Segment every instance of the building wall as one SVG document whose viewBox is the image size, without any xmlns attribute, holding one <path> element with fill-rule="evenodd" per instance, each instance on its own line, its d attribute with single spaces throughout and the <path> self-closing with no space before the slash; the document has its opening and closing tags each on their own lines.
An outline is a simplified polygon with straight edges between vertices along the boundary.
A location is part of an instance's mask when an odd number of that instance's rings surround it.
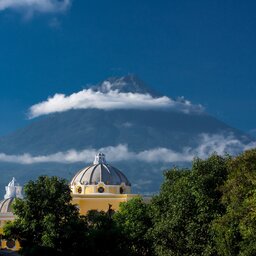
<svg viewBox="0 0 256 256">
<path fill-rule="evenodd" d="M 107 211 L 111 204 L 111 209 L 117 211 L 121 202 L 126 202 L 130 199 L 134 197 L 137 197 L 138 195 L 129 194 L 115 195 L 111 194 L 111 195 L 102 194 L 98 194 L 96 195 L 74 195 L 73 198 L 72 203 L 78 206 L 81 215 L 84 215 L 90 210 Z"/>
</svg>

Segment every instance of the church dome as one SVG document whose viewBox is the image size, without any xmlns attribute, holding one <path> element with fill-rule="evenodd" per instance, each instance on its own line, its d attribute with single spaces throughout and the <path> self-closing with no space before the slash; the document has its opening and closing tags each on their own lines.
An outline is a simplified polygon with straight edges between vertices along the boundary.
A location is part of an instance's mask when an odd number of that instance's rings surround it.
<svg viewBox="0 0 256 256">
<path fill-rule="evenodd" d="M 13 202 L 15 198 L 7 198 L 9 199 L 5 199 L 1 201 L 0 202 L 0 213 L 4 214 L 7 213 L 11 213 L 12 211 L 12 207 L 11 207 Z"/>
<path fill-rule="evenodd" d="M 79 171 L 74 177 L 71 182 L 71 186 L 78 185 L 76 184 L 89 185 L 95 185 L 100 183 L 104 183 L 106 185 L 119 185 L 124 184 L 127 186 L 131 186 L 131 184 L 128 180 L 127 178 L 121 171 L 114 167 L 110 165 L 106 162 L 105 155 L 102 153 L 98 153 L 95 157 L 93 164 Z"/>
</svg>

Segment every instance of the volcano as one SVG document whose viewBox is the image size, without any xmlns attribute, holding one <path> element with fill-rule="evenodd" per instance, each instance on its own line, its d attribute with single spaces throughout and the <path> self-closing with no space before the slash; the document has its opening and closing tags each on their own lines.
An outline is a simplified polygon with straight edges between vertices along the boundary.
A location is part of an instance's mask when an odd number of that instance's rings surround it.
<svg viewBox="0 0 256 256">
<path fill-rule="evenodd" d="M 115 165 L 122 170 L 132 183 L 134 192 L 143 193 L 153 193 L 157 192 L 162 181 L 162 171 L 175 165 L 188 166 L 194 156 L 204 157 L 213 152 L 234 154 L 254 145 L 254 140 L 248 135 L 226 124 L 206 113 L 200 105 L 195 105 L 183 98 L 173 99 L 153 90 L 143 83 L 140 79 L 133 75 L 110 78 L 96 85 L 89 87 L 78 93 L 68 96 L 57 96 L 36 106 L 30 110 L 37 110 L 36 114 L 26 127 L 0 138 L 0 164 L 1 178 L 0 183 L 1 195 L 5 185 L 14 175 L 20 183 L 24 183 L 41 175 L 56 175 L 69 179 L 81 168 L 94 159 L 92 155 L 99 150 L 104 150 L 109 162 L 116 162 Z M 60 107 L 52 104 L 58 98 L 61 103 Z"/>
</svg>

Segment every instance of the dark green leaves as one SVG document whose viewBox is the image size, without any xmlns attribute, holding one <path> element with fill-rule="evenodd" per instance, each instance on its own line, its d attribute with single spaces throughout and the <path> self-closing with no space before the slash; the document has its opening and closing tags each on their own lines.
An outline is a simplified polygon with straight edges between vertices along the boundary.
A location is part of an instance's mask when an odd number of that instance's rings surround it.
<svg viewBox="0 0 256 256">
<path fill-rule="evenodd" d="M 76 248 L 71 245 L 74 244 L 81 239 L 86 230 L 79 216 L 79 212 L 75 206 L 71 204 L 71 195 L 69 187 L 65 180 L 54 177 L 41 176 L 37 181 L 30 181 L 25 187 L 25 200 L 16 200 L 13 207 L 14 208 L 14 212 L 17 217 L 15 221 L 5 226 L 4 230 L 6 235 L 7 236 L 18 239 L 22 245 L 24 255 L 36 255 L 40 253 L 47 255 L 51 252 L 62 255 L 75 255 Z M 75 231 L 80 235 L 79 237 L 75 236 Z"/>
</svg>

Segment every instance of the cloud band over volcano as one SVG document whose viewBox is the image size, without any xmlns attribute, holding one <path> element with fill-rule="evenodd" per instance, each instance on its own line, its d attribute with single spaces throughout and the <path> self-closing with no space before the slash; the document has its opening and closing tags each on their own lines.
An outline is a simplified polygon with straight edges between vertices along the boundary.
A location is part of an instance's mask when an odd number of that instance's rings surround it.
<svg viewBox="0 0 256 256">
<path fill-rule="evenodd" d="M 180 152 L 167 148 L 162 148 L 160 147 L 137 152 L 130 151 L 127 145 L 122 144 L 115 146 L 111 146 L 98 149 L 87 149 L 79 151 L 73 149 L 65 152 L 59 152 L 49 155 L 32 156 L 31 154 L 13 155 L 8 155 L 0 152 L 0 162 L 6 162 L 22 164 L 27 164 L 48 163 L 53 162 L 60 163 L 91 162 L 95 154 L 101 151 L 105 153 L 109 159 L 114 162 L 131 160 L 140 161 L 151 163 L 191 162 L 195 156 L 203 159 L 207 158 L 211 154 L 215 152 L 220 155 L 223 155 L 227 153 L 231 155 L 236 155 L 242 151 L 256 147 L 256 141 L 246 144 L 235 138 L 231 135 L 227 136 L 215 134 L 216 135 L 202 134 L 199 136 L 200 143 L 196 148 L 186 147 Z"/>
<path fill-rule="evenodd" d="M 166 96 L 158 97 L 152 97 L 150 94 L 130 93 L 119 92 L 118 90 L 110 90 L 109 92 L 105 93 L 88 89 L 83 90 L 72 94 L 68 96 L 61 94 L 56 94 L 52 97 L 50 97 L 45 101 L 41 102 L 30 107 L 28 115 L 30 119 L 44 115 L 59 112 L 64 112 L 73 109 L 93 109 L 91 108 L 107 110 L 122 109 L 140 109 L 144 110 L 149 109 L 169 109 L 186 113 L 195 112 L 202 112 L 203 110 L 202 105 L 194 105 L 189 101 L 185 100 L 182 98 L 176 101 Z"/>
</svg>

